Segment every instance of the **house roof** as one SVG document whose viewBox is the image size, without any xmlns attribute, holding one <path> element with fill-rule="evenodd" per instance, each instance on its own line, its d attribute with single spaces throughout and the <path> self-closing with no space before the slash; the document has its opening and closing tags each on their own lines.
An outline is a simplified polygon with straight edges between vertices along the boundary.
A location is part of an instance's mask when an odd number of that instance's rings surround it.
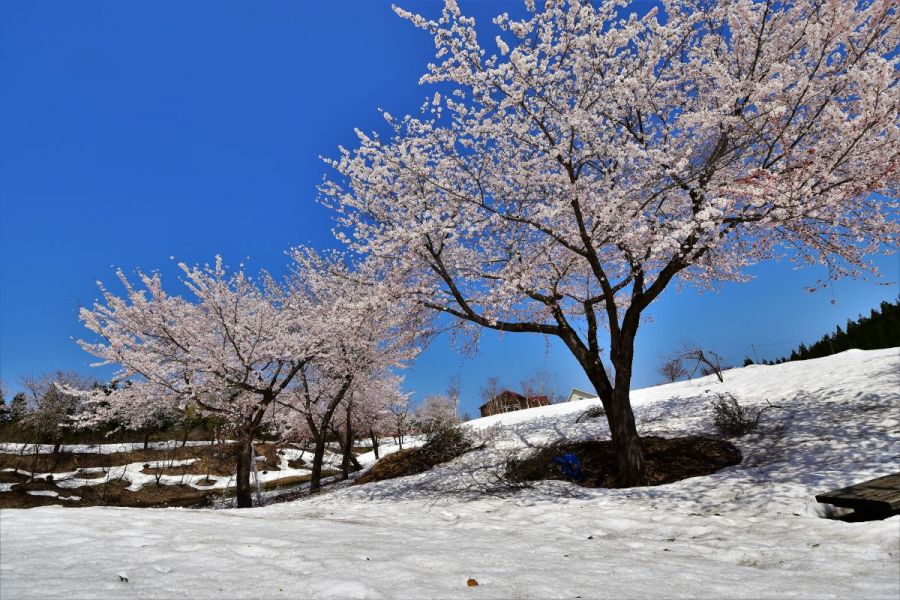
<svg viewBox="0 0 900 600">
<path fill-rule="evenodd" d="M 517 400 L 522 400 L 526 397 L 516 392 L 506 389 L 499 393 L 491 399 L 482 404 L 479 408 L 484 407 L 496 400 L 502 398 L 507 398 L 512 397 Z"/>
<path fill-rule="evenodd" d="M 581 390 L 573 387 L 568 397 L 567 401 L 572 401 L 576 399 L 580 399 L 593 398 L 597 397 L 596 393 L 592 393 Z"/>
<path fill-rule="evenodd" d="M 495 400 L 500 399 L 507 399 L 511 398 L 518 401 L 525 400 L 530 400 L 545 401 L 549 405 L 549 398 L 545 395 L 540 395 L 527 397 L 522 394 L 507 389 L 497 394 L 494 398 L 482 404 L 479 408 L 483 408 Z"/>
</svg>

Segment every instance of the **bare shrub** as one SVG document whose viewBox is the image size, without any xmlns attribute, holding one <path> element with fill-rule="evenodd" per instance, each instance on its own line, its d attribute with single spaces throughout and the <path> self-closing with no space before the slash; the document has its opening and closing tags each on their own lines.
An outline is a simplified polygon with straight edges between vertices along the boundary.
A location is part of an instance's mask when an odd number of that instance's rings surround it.
<svg viewBox="0 0 900 600">
<path fill-rule="evenodd" d="M 606 412 L 602 404 L 598 404 L 589 408 L 576 418 L 576 423 L 579 423 L 588 420 L 600 418 L 606 416 Z"/>
<path fill-rule="evenodd" d="M 741 436 L 757 429 L 762 413 L 773 405 L 758 409 L 740 404 L 737 399 L 730 393 L 716 394 L 716 399 L 712 401 L 713 419 L 715 427 L 723 434 L 727 436 Z"/>
<path fill-rule="evenodd" d="M 470 431 L 455 424 L 443 423 L 428 432 L 425 444 L 419 450 L 421 456 L 434 465 L 447 462 L 475 448 L 476 442 Z"/>
<path fill-rule="evenodd" d="M 684 365 L 681 359 L 677 358 L 673 358 L 664 362 L 658 369 L 658 373 L 664 377 L 667 382 L 675 382 L 684 377 L 688 374 L 687 370 Z"/>
</svg>

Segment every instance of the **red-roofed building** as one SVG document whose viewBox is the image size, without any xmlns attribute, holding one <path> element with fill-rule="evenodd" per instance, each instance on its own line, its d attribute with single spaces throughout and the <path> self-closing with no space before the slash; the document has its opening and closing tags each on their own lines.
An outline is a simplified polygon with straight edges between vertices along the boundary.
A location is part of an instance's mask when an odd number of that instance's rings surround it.
<svg viewBox="0 0 900 600">
<path fill-rule="evenodd" d="M 543 395 L 527 397 L 521 394 L 508 390 L 504 390 L 492 399 L 480 406 L 480 413 L 482 417 L 536 407 L 542 406 L 546 406 L 550 404 L 549 398 Z"/>
</svg>

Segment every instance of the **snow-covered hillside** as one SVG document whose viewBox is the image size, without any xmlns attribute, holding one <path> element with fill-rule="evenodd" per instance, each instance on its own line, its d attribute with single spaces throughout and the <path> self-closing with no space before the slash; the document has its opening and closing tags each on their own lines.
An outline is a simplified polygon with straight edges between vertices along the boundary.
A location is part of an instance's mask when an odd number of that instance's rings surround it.
<svg viewBox="0 0 900 600">
<path fill-rule="evenodd" d="M 814 494 L 900 470 L 900 349 L 875 351 L 853 351 L 818 360 L 731 370 L 722 384 L 710 378 L 634 391 L 633 398 L 641 433 L 671 436 L 712 432 L 710 402 L 716 393 L 733 393 L 742 403 L 777 406 L 765 411 L 759 432 L 734 441 L 745 455 L 742 464 L 708 476 L 657 487 L 622 490 L 585 489 L 560 482 L 547 482 L 509 496 L 493 485 L 496 467 L 506 455 L 561 438 L 582 439 L 608 435 L 603 420 L 575 421 L 593 403 L 589 400 L 510 413 L 470 422 L 490 440 L 490 447 L 416 476 L 343 489 L 308 500 L 255 509 L 216 511 L 49 507 L 0 511 L 0 598 L 313 597 L 534 597 L 538 598 L 653 597 L 900 597 L 900 518 L 855 524 L 821 518 L 828 510 L 814 501 Z M 474 588 L 465 585 L 470 576 L 480 583 Z"/>
</svg>

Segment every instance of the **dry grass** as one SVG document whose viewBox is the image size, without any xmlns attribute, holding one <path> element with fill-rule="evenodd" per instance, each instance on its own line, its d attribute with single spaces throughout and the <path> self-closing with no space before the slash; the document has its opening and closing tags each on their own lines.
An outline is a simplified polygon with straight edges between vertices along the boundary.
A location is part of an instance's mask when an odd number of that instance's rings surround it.
<svg viewBox="0 0 900 600">
<path fill-rule="evenodd" d="M 422 447 L 405 449 L 388 455 L 376 462 L 370 470 L 355 481 L 353 485 L 357 485 L 420 473 L 426 471 L 439 464 L 445 463 L 475 448 L 475 443 L 464 430 L 458 427 L 451 426 L 431 433 L 427 442 Z"/>
</svg>

